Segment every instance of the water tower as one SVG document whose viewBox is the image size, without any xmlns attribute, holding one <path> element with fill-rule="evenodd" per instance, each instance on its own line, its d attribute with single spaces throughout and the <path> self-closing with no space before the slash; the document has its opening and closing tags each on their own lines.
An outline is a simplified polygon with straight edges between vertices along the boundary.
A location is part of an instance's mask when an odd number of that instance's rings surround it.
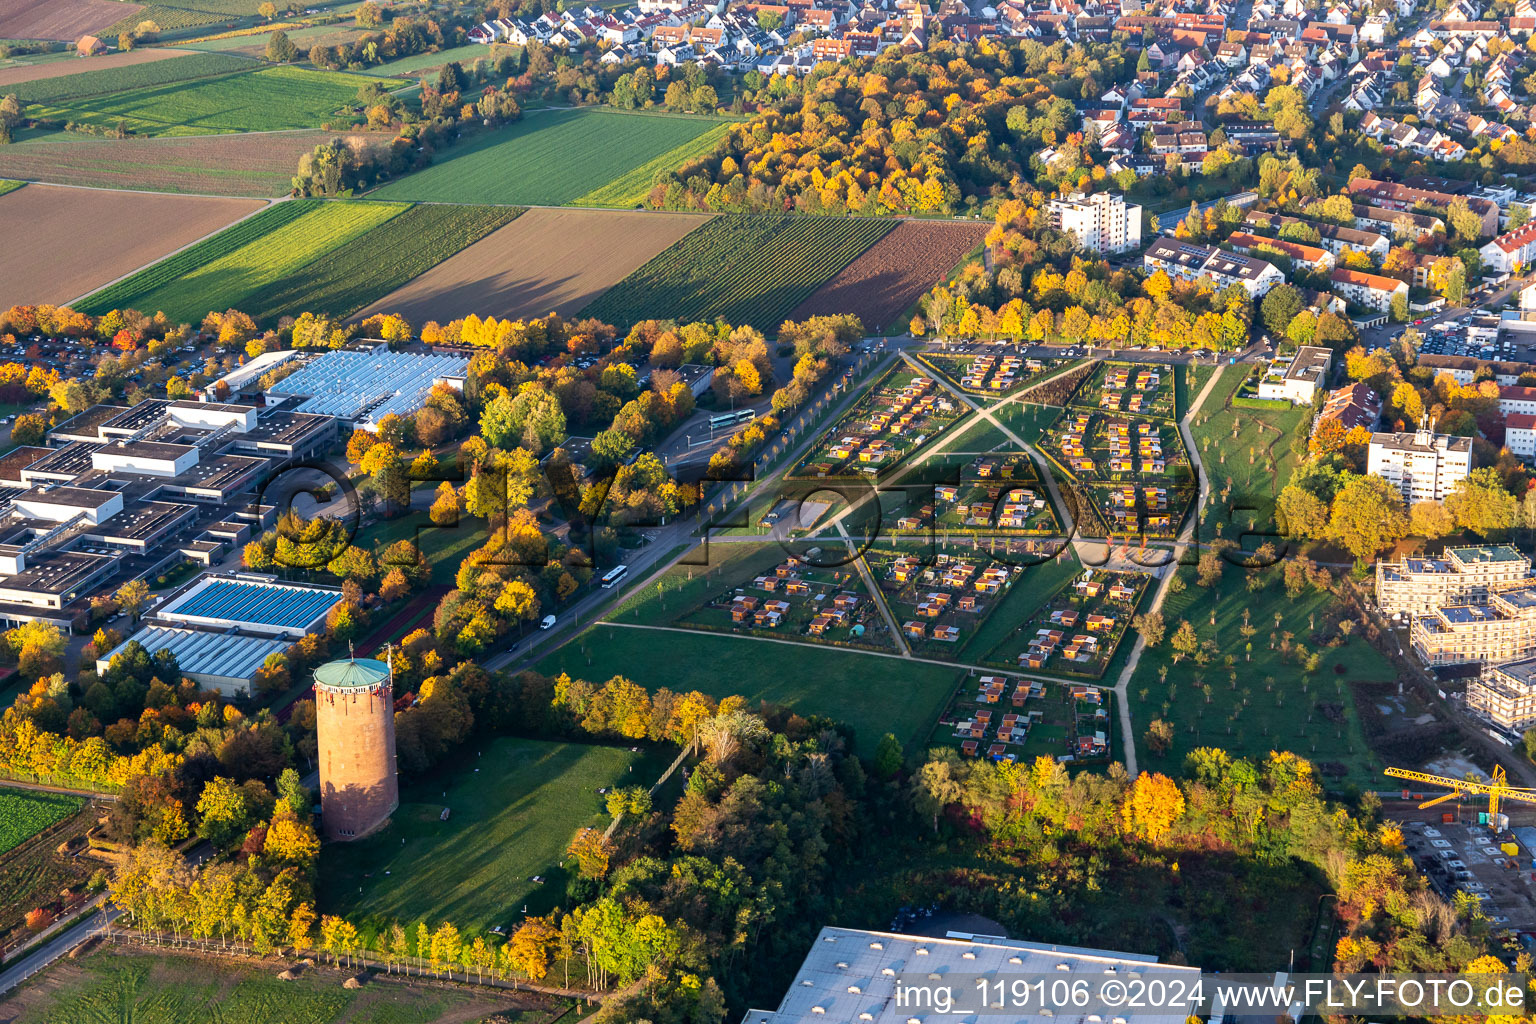
<svg viewBox="0 0 1536 1024">
<path fill-rule="evenodd" d="M 399 804 L 393 714 L 392 676 L 389 664 L 378 660 L 349 658 L 324 664 L 315 671 L 315 697 L 323 831 L 326 839 L 347 841 L 363 837 L 385 824 Z"/>
</svg>

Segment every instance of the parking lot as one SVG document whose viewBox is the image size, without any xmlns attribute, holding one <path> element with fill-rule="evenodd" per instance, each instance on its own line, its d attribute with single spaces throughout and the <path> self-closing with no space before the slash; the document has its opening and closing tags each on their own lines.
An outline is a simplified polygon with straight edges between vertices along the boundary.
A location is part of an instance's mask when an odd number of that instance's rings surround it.
<svg viewBox="0 0 1536 1024">
<path fill-rule="evenodd" d="M 1483 913 L 1497 930 L 1536 931 L 1536 869 L 1532 868 L 1533 853 L 1508 832 L 1501 834 L 1477 822 L 1477 813 L 1466 803 L 1454 811 L 1460 819 L 1447 824 L 1439 820 L 1440 808 L 1423 813 L 1410 803 L 1408 812 L 1437 819 L 1404 821 L 1403 828 L 1406 851 L 1442 897 L 1450 901 L 1459 889 L 1481 900 Z M 1500 844 L 1516 841 L 1520 852 L 1512 856 L 1505 853 Z M 1456 808 L 1455 803 L 1440 806 Z"/>
</svg>

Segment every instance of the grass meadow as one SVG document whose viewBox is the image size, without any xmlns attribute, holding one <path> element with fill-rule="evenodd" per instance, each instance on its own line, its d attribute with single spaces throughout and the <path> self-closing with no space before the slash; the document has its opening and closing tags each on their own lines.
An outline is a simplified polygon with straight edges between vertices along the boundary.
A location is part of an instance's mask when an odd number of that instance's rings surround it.
<svg viewBox="0 0 1536 1024">
<path fill-rule="evenodd" d="M 653 785 L 671 758 L 664 749 L 653 754 L 617 747 L 500 737 L 472 744 L 457 758 L 402 788 L 400 807 L 386 828 L 364 840 L 330 848 L 321 859 L 322 910 L 361 920 L 375 917 L 405 922 L 451 920 L 468 932 L 517 922 L 526 903 L 530 913 L 544 913 L 563 900 L 567 874 L 559 867 L 571 838 L 584 826 L 604 827 L 609 820 L 599 790 L 617 785 Z M 444 806 L 451 812 L 446 822 L 440 818 Z"/>
</svg>

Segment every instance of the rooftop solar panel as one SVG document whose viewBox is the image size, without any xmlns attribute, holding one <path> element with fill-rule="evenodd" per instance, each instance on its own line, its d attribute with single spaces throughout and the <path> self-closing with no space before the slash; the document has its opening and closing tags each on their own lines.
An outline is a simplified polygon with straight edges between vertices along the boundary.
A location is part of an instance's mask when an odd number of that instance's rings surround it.
<svg viewBox="0 0 1536 1024">
<path fill-rule="evenodd" d="M 324 613 L 341 598 L 337 591 L 278 584 L 269 584 L 215 578 L 167 606 L 160 615 L 251 623 L 288 628 L 303 628 Z"/>
</svg>

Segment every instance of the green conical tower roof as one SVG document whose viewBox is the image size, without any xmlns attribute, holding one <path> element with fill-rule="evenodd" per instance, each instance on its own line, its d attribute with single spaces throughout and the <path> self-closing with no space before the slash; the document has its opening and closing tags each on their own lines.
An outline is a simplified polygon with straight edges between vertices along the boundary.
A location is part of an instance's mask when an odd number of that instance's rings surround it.
<svg viewBox="0 0 1536 1024">
<path fill-rule="evenodd" d="M 369 688 L 387 681 L 389 677 L 389 666 L 383 661 L 365 658 L 341 660 L 326 663 L 315 670 L 316 683 L 335 688 Z"/>
</svg>

